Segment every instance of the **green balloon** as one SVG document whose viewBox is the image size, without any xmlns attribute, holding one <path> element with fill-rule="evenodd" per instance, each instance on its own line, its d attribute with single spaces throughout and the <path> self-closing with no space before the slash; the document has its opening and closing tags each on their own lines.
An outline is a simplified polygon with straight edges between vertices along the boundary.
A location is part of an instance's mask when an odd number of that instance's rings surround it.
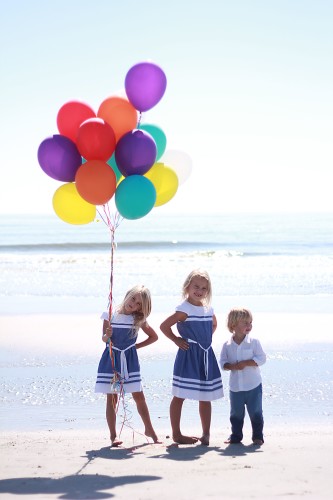
<svg viewBox="0 0 333 500">
<path fill-rule="evenodd" d="M 115 154 L 113 152 L 113 154 L 109 160 L 108 159 L 107 163 L 113 170 L 116 176 L 116 181 L 118 182 L 122 175 L 117 166 L 115 158 Z"/>
<path fill-rule="evenodd" d="M 156 197 L 156 191 L 152 182 L 144 176 L 138 175 L 130 175 L 120 182 L 116 190 L 115 197 L 115 203 L 118 211 L 121 216 L 127 219 L 138 219 L 143 217 L 149 213 L 155 205 Z"/>
<path fill-rule="evenodd" d="M 157 150 L 156 162 L 160 159 L 165 151 L 167 143 L 167 140 L 165 135 L 162 129 L 159 127 L 155 125 L 151 124 L 144 124 L 140 125 L 140 129 L 142 129 L 149 133 L 153 138 L 156 144 Z"/>
</svg>

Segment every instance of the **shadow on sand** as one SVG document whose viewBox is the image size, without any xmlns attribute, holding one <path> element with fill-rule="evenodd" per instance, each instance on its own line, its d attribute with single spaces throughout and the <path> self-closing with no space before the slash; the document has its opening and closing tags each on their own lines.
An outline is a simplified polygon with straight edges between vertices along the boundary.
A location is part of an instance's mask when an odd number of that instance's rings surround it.
<svg viewBox="0 0 333 500">
<path fill-rule="evenodd" d="M 127 476 L 115 477 L 103 475 L 77 474 L 56 479 L 48 477 L 26 478 L 23 477 L 10 479 L 0 480 L 0 493 L 9 493 L 15 495 L 39 495 L 44 499 L 47 495 L 54 494 L 61 495 L 57 498 L 74 500 L 79 499 L 95 499 L 93 500 L 112 498 L 114 495 L 102 490 L 109 490 L 116 487 L 131 484 L 160 479 L 159 477 L 146 475 L 138 476 Z"/>
<path fill-rule="evenodd" d="M 131 459 L 141 453 L 137 450 L 148 445 L 144 444 L 130 448 L 116 448 L 104 447 L 98 450 L 90 450 L 86 452 L 87 461 L 76 474 L 60 478 L 44 477 L 24 477 L 0 480 L 0 493 L 8 493 L 14 495 L 39 495 L 43 496 L 52 494 L 59 495 L 58 498 L 70 500 L 89 499 L 97 500 L 111 498 L 115 496 L 107 490 L 120 486 L 162 479 L 162 476 L 142 475 L 132 475 L 115 477 L 95 474 L 82 474 L 83 470 L 96 458 L 102 458 L 110 460 L 118 460 Z M 165 452 L 150 456 L 149 458 L 161 458 L 178 461 L 192 461 L 197 460 L 207 453 L 213 451 L 223 456 L 236 457 L 261 452 L 260 446 L 240 444 L 228 444 L 225 449 L 201 445 L 187 446 L 172 444 L 166 447 Z"/>
<path fill-rule="evenodd" d="M 164 453 L 152 456 L 151 458 L 162 458 L 180 461 L 190 461 L 197 460 L 207 453 L 212 451 L 217 452 L 222 456 L 229 456 L 233 457 L 240 456 L 261 452 L 260 446 L 250 445 L 244 445 L 241 443 L 227 445 L 225 449 L 215 446 L 205 446 L 201 445 L 187 446 L 178 445 L 174 443 L 166 447 L 166 452 Z"/>
<path fill-rule="evenodd" d="M 128 449 L 104 447 L 98 450 L 92 450 L 86 451 L 86 455 L 87 461 L 76 474 L 60 478 L 44 477 L 23 477 L 0 480 L 0 494 L 7 493 L 14 495 L 40 495 L 42 499 L 49 494 L 59 495 L 58 498 L 71 500 L 86 499 L 92 499 L 97 500 L 111 498 L 115 496 L 107 490 L 120 486 L 162 479 L 158 476 L 146 475 L 133 475 L 114 477 L 106 475 L 90 474 L 82 474 L 82 471 L 96 458 L 102 458 L 112 460 L 120 460 L 133 458 L 133 452 L 142 447 L 147 445 L 145 444 Z"/>
<path fill-rule="evenodd" d="M 230 457 L 244 456 L 249 454 L 258 453 L 262 453 L 262 448 L 258 445 L 251 444 L 249 445 L 245 445 L 242 443 L 239 443 L 235 444 L 228 444 L 225 449 L 220 449 L 220 454 L 223 456 L 232 456 Z"/>
</svg>

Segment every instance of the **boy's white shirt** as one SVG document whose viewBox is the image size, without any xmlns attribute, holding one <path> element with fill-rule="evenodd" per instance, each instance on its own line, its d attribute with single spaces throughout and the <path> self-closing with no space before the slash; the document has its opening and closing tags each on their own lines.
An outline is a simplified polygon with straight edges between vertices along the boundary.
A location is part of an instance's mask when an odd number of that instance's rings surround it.
<svg viewBox="0 0 333 500">
<path fill-rule="evenodd" d="M 226 363 L 234 364 L 238 362 L 251 359 L 255 361 L 258 366 L 248 366 L 241 370 L 231 370 L 229 377 L 229 387 L 231 391 L 235 392 L 252 390 L 262 383 L 262 380 L 259 366 L 263 365 L 266 361 L 266 356 L 259 341 L 247 335 L 239 345 L 231 338 L 223 344 L 220 357 L 220 365 L 222 369 Z"/>
</svg>

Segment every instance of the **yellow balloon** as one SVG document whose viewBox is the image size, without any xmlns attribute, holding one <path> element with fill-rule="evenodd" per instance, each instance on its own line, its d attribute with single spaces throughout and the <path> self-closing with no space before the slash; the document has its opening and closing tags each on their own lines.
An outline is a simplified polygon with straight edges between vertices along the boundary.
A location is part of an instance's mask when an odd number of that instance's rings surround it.
<svg viewBox="0 0 333 500">
<path fill-rule="evenodd" d="M 125 178 L 122 174 L 117 181 L 117 188 L 119 185 Z"/>
<path fill-rule="evenodd" d="M 162 163 L 155 163 L 151 168 L 145 175 L 153 184 L 156 190 L 156 201 L 154 206 L 160 206 L 170 201 L 177 192 L 179 183 L 177 175 L 173 169 L 167 166 Z"/>
<path fill-rule="evenodd" d="M 54 193 L 52 202 L 54 211 L 59 218 L 65 222 L 78 225 L 81 224 L 86 224 L 92 222 L 96 216 L 96 206 L 89 203 L 82 198 L 79 194 L 74 183 L 66 183 L 59 187 Z"/>
</svg>

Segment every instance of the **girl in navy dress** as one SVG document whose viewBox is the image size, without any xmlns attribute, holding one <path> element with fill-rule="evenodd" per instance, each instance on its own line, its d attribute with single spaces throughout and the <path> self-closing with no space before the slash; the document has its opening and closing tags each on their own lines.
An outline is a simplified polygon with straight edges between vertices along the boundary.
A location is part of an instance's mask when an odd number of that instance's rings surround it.
<svg viewBox="0 0 333 500">
<path fill-rule="evenodd" d="M 223 388 L 221 374 L 212 345 L 212 336 L 217 326 L 217 321 L 213 309 L 210 305 L 212 293 L 210 277 L 206 271 L 200 270 L 193 270 L 183 283 L 183 302 L 176 308 L 176 312 L 167 318 L 160 326 L 162 332 L 179 347 L 174 364 L 172 388 L 173 398 L 170 405 L 170 416 L 173 440 L 177 443 L 184 444 L 193 444 L 200 440 L 202 444 L 209 446 L 211 417 L 211 401 L 223 397 Z M 199 411 L 202 427 L 202 434 L 201 438 L 183 435 L 180 429 L 181 411 L 185 399 L 199 400 Z M 179 337 L 171 329 L 176 324 Z"/>
<path fill-rule="evenodd" d="M 155 443 L 159 443 L 158 438 L 153 428 L 142 388 L 139 362 L 137 349 L 144 347 L 158 340 L 157 334 L 148 324 L 146 320 L 151 311 L 151 296 L 149 290 L 143 286 L 135 286 L 127 292 L 123 301 L 117 308 L 109 324 L 109 316 L 106 312 L 102 314 L 103 324 L 103 333 L 102 340 L 107 344 L 99 363 L 95 389 L 95 393 L 106 393 L 107 397 L 106 406 L 106 419 L 110 431 L 111 447 L 121 446 L 122 442 L 117 438 L 116 425 L 116 411 L 119 395 L 119 386 L 123 389 L 124 393 L 131 393 L 136 404 L 138 412 L 144 424 L 146 436 L 152 438 Z M 141 328 L 148 338 L 136 344 L 138 333 Z M 109 345 L 111 341 L 112 360 L 111 358 Z"/>
</svg>

